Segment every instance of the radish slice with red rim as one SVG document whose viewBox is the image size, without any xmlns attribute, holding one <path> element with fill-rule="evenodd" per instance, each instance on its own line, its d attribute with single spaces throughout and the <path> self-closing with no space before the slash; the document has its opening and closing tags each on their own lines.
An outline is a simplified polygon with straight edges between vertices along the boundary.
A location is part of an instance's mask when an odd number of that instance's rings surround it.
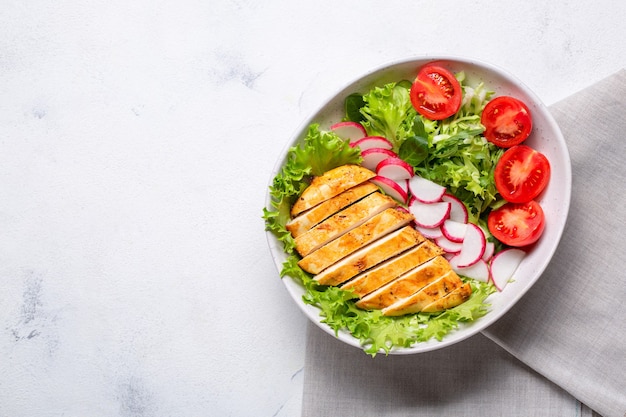
<svg viewBox="0 0 626 417">
<path fill-rule="evenodd" d="M 394 145 L 387 139 L 381 136 L 367 136 L 359 139 L 355 141 L 350 143 L 350 147 L 359 147 L 362 151 L 373 148 L 378 148 L 392 150 Z"/>
<path fill-rule="evenodd" d="M 467 231 L 467 223 L 458 222 L 450 219 L 446 219 L 441 226 L 442 234 L 448 239 L 454 242 L 463 242 L 464 238 Z"/>
<path fill-rule="evenodd" d="M 395 181 L 409 180 L 414 175 L 413 171 L 413 167 L 400 158 L 398 157 L 389 157 L 384 159 L 378 164 L 376 168 L 376 172 L 378 175 L 392 179 Z"/>
<path fill-rule="evenodd" d="M 408 196 L 406 192 L 397 182 L 391 179 L 381 176 L 376 176 L 369 180 L 370 181 L 380 187 L 384 192 L 386 194 L 398 201 L 404 204 L 407 202 Z"/>
<path fill-rule="evenodd" d="M 365 129 L 360 123 L 349 121 L 345 121 L 336 123 L 330 126 L 330 130 L 336 134 L 342 139 L 347 140 L 351 143 L 356 141 L 366 136 L 367 134 Z"/>
<path fill-rule="evenodd" d="M 456 242 L 451 241 L 443 235 L 435 239 L 435 243 L 442 249 L 447 253 L 457 254 L 461 251 L 462 247 L 462 243 Z"/>
<path fill-rule="evenodd" d="M 361 166 L 375 172 L 378 165 L 381 161 L 387 158 L 392 157 L 397 157 L 396 153 L 390 150 L 382 148 L 371 148 L 365 150 L 361 152 L 362 159 Z"/>
<path fill-rule="evenodd" d="M 416 175 L 409 180 L 409 189 L 411 194 L 420 201 L 426 203 L 430 203 L 439 202 L 446 191 L 446 188 L 432 181 Z"/>
<path fill-rule="evenodd" d="M 458 265 L 460 267 L 468 267 L 478 262 L 482 257 L 485 251 L 486 241 L 485 235 L 480 227 L 472 223 L 467 223 L 467 229 L 462 244 L 462 248 L 459 254 Z"/>
<path fill-rule="evenodd" d="M 458 262 L 459 254 L 449 260 L 451 266 L 456 273 L 460 275 L 480 281 L 484 282 L 488 282 L 490 278 L 490 274 L 489 265 L 482 259 L 477 262 L 471 266 L 465 267 L 459 267 Z"/>
<path fill-rule="evenodd" d="M 442 201 L 450 202 L 451 204 L 450 219 L 459 222 L 466 223 L 469 217 L 467 209 L 464 203 L 460 199 L 453 195 L 446 192 L 441 198 Z"/>
<path fill-rule="evenodd" d="M 415 218 L 415 223 L 421 227 L 430 228 L 439 227 L 448 217 L 450 210 L 450 203 L 446 202 L 424 203 L 416 199 L 412 199 L 408 208 Z"/>
<path fill-rule="evenodd" d="M 516 248 L 510 248 L 501 251 L 493 256 L 490 266 L 491 279 L 498 291 L 503 291 L 504 288 L 513 276 L 519 265 L 522 261 L 526 254 L 523 250 Z"/>
</svg>

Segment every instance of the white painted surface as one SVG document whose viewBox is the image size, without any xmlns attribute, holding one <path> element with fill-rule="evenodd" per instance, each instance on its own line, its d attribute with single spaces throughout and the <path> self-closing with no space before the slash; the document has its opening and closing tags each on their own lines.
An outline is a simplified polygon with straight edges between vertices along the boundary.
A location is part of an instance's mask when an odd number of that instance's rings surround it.
<svg viewBox="0 0 626 417">
<path fill-rule="evenodd" d="M 386 62 L 411 55 L 434 54 L 470 56 L 493 63 L 517 75 L 549 105 L 626 66 L 626 3 L 604 0 L 587 4 L 563 0 L 517 3 L 484 1 L 411 2 L 358 0 L 305 2 L 241 0 L 127 2 L 121 1 L 58 2 L 37 0 L 4 2 L 0 16 L 0 416 L 295 416 L 300 415 L 306 321 L 285 291 L 267 249 L 261 212 L 272 166 L 294 130 L 330 94 L 357 75 Z"/>
</svg>

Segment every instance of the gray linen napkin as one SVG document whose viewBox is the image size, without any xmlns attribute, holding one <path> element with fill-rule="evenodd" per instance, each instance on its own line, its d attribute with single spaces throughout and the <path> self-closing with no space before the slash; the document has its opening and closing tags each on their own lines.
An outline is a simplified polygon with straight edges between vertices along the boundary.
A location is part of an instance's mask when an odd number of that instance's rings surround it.
<svg viewBox="0 0 626 417">
<path fill-rule="evenodd" d="M 597 415 L 591 409 L 605 417 L 626 417 L 626 269 L 619 263 L 626 253 L 626 194 L 622 190 L 625 177 L 622 164 L 626 155 L 626 72 L 624 70 L 552 106 L 552 111 L 567 141 L 572 161 L 573 187 L 569 219 L 560 245 L 551 264 L 535 285 L 510 312 L 484 332 L 465 341 L 440 350 L 417 355 L 369 357 L 358 349 L 348 346 L 309 323 L 304 373 L 303 417 L 344 416 L 436 416 L 449 415 L 482 416 L 584 416 Z"/>
</svg>

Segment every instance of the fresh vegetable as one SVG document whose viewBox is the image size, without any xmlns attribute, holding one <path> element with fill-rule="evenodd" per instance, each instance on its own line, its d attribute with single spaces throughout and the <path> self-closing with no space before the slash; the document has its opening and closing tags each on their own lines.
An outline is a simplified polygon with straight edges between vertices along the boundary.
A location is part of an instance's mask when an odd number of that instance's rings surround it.
<svg viewBox="0 0 626 417">
<path fill-rule="evenodd" d="M 491 280 L 498 290 L 498 291 L 502 291 L 511 278 L 526 254 L 523 250 L 515 248 L 510 248 L 502 251 L 495 255 L 490 265 L 490 274 Z"/>
<path fill-rule="evenodd" d="M 462 241 L 462 246 L 457 258 L 458 266 L 461 268 L 469 267 L 481 260 L 485 251 L 486 243 L 486 238 L 481 228 L 472 223 L 468 223 L 465 234 Z"/>
<path fill-rule="evenodd" d="M 462 91 L 460 84 L 452 73 L 444 67 L 433 64 L 422 66 L 410 90 L 410 96 L 413 107 L 422 115 L 431 120 L 440 120 L 445 119 L 457 113 L 461 105 Z"/>
<path fill-rule="evenodd" d="M 408 180 L 414 176 L 413 167 L 398 157 L 388 157 L 383 160 L 377 164 L 376 169 L 377 175 L 389 178 L 395 180 L 395 181 Z"/>
<path fill-rule="evenodd" d="M 535 199 L 544 189 L 549 182 L 550 174 L 550 165 L 548 159 L 541 153 L 525 145 L 517 145 L 508 149 L 502 156 L 495 167 L 494 176 L 496 188 L 505 200 L 516 203 L 523 203 Z"/>
<path fill-rule="evenodd" d="M 499 208 L 490 212 L 488 219 L 488 227 L 491 234 L 499 241 L 509 246 L 518 247 L 526 246 L 536 242 L 540 237 L 544 229 L 545 223 L 545 216 L 540 204 L 533 200 L 525 203 L 507 203 Z"/>
<path fill-rule="evenodd" d="M 341 138 L 349 141 L 350 142 L 354 142 L 362 138 L 366 135 L 366 131 L 360 123 L 349 121 L 344 121 L 333 124 L 334 125 L 330 126 L 330 130 Z"/>
<path fill-rule="evenodd" d="M 359 147 L 362 152 L 368 149 L 375 148 L 391 150 L 393 149 L 393 144 L 387 139 L 383 137 L 379 136 L 366 136 L 350 143 L 350 146 L 355 147 Z"/>
<path fill-rule="evenodd" d="M 507 148 L 520 144 L 529 136 L 532 129 L 532 121 L 530 112 L 528 108 L 521 100 L 508 96 L 499 96 L 490 101 L 486 106 L 482 114 L 481 121 L 485 128 L 484 134 L 487 140 L 500 147 Z"/>
</svg>

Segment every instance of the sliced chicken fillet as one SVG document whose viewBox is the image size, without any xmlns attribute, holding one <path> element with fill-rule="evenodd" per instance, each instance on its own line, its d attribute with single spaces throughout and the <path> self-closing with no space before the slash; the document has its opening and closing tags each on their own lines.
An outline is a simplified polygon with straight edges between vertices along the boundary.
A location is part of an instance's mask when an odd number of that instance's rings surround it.
<svg viewBox="0 0 626 417">
<path fill-rule="evenodd" d="M 451 271 L 451 267 L 447 260 L 441 256 L 436 257 L 412 269 L 388 283 L 366 296 L 356 303 L 357 306 L 364 309 L 383 309 L 392 305 L 400 300 L 404 299 L 416 293 L 424 288 L 431 283 L 436 281 Z"/>
<path fill-rule="evenodd" d="M 357 251 L 327 268 L 319 274 L 314 277 L 320 284 L 327 285 L 338 285 L 350 279 L 358 274 L 419 244 L 426 239 L 411 226 L 406 226 L 401 229 L 394 232 L 376 241 Z"/>
<path fill-rule="evenodd" d="M 340 194 L 325 201 L 292 219 L 286 224 L 286 228 L 292 235 L 295 238 L 309 230 L 319 223 L 346 207 L 364 197 L 378 190 L 378 186 L 368 181 L 349 189 Z"/>
<path fill-rule="evenodd" d="M 428 240 L 424 240 L 419 246 L 415 247 L 388 260 L 371 269 L 366 271 L 355 277 L 341 286 L 342 289 L 352 289 L 360 299 L 365 296 L 410 270 L 439 255 L 443 254 L 443 250 L 440 247 Z"/>
<path fill-rule="evenodd" d="M 296 249 L 301 256 L 305 256 L 332 240 L 348 232 L 364 223 L 375 215 L 386 209 L 396 206 L 398 204 L 392 198 L 379 192 L 375 192 L 342 210 L 295 239 Z"/>
<path fill-rule="evenodd" d="M 391 306 L 387 307 L 382 310 L 383 315 L 392 316 L 397 316 L 415 313 L 422 311 L 426 306 L 445 296 L 463 284 L 457 274 L 451 269 L 447 274 L 432 282 L 417 292 L 405 298 L 399 300 Z"/>
<path fill-rule="evenodd" d="M 330 170 L 323 174 L 314 178 L 311 183 L 302 193 L 292 207 L 290 216 L 295 217 L 299 214 L 343 192 L 374 177 L 375 173 L 358 165 L 347 164 Z"/>
<path fill-rule="evenodd" d="M 347 233 L 330 242 L 301 259 L 298 264 L 302 269 L 314 275 L 318 274 L 323 270 L 348 255 L 374 241 L 408 224 L 413 220 L 413 216 L 405 211 L 394 208 L 389 208 L 371 218 L 366 222 Z"/>
<path fill-rule="evenodd" d="M 463 285 L 457 288 L 443 297 L 431 303 L 426 306 L 421 310 L 422 312 L 433 313 L 445 310 L 459 305 L 469 299 L 472 293 L 472 289 L 470 283 L 464 283 Z"/>
</svg>

